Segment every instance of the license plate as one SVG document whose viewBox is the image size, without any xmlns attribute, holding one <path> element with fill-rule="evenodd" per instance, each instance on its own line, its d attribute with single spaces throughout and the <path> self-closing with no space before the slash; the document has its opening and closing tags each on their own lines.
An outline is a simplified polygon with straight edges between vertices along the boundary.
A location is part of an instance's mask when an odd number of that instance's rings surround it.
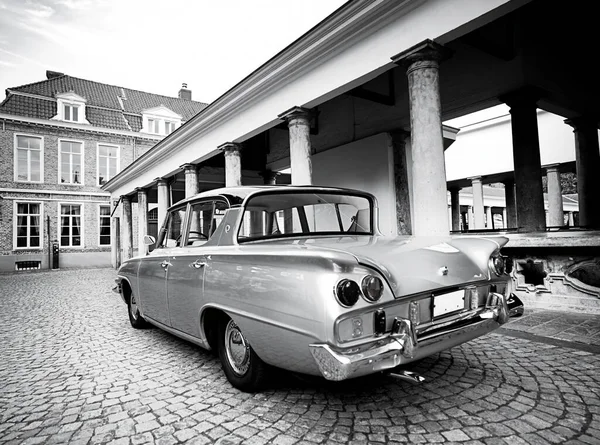
<svg viewBox="0 0 600 445">
<path fill-rule="evenodd" d="M 464 290 L 460 290 L 436 296 L 434 297 L 433 318 L 438 317 L 450 313 L 464 309 L 465 304 L 464 299 Z"/>
</svg>

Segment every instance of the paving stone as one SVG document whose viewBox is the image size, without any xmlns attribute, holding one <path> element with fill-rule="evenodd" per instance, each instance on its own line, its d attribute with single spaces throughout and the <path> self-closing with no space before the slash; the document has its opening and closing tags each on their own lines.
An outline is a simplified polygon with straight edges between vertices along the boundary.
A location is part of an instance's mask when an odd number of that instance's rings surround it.
<svg viewBox="0 0 600 445">
<path fill-rule="evenodd" d="M 419 386 L 380 375 L 338 383 L 290 378 L 286 373 L 262 394 L 246 394 L 233 389 L 224 377 L 217 357 L 157 329 L 138 331 L 130 328 L 125 306 L 111 290 L 115 272 L 108 269 L 5 274 L 0 280 L 3 309 L 0 317 L 0 445 L 49 443 L 134 445 L 148 443 L 167 445 L 183 442 L 202 444 L 360 444 L 441 443 L 488 444 L 597 443 L 600 435 L 600 381 L 597 354 L 564 343 L 560 346 L 494 333 L 406 366 L 427 378 Z M 534 319 L 519 327 L 524 333 L 540 325 Z M 589 331 L 589 327 L 581 331 L 564 323 L 572 335 Z M 546 316 L 544 323 L 561 318 L 555 314 Z M 17 304 L 24 293 L 29 296 L 25 305 Z M 93 314 L 93 320 L 80 314 Z"/>
</svg>

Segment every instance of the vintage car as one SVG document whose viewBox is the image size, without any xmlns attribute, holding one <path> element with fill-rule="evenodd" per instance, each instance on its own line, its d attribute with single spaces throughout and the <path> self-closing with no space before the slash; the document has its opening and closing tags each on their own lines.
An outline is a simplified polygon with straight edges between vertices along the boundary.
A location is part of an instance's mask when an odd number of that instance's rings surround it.
<svg viewBox="0 0 600 445">
<path fill-rule="evenodd" d="M 151 324 L 217 353 L 230 384 L 244 391 L 256 391 L 264 385 L 271 366 L 332 380 L 341 380 L 384 371 L 420 380 L 397 367 L 468 341 L 494 330 L 524 310 L 522 304 L 508 289 L 507 264 L 499 249 L 508 241 L 503 237 L 440 237 L 384 236 L 378 231 L 378 203 L 373 195 L 355 190 L 310 186 L 243 186 L 212 190 L 178 202 L 170 208 L 157 240 L 147 236 L 147 243 L 155 245 L 150 254 L 126 260 L 119 269 L 116 290 L 127 305 L 132 327 L 141 329 Z"/>
</svg>

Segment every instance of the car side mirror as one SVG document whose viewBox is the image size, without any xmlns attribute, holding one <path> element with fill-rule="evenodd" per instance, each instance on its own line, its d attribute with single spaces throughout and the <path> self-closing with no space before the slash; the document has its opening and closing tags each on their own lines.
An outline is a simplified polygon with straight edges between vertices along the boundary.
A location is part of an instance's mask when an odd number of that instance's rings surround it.
<svg viewBox="0 0 600 445">
<path fill-rule="evenodd" d="M 149 245 L 147 246 L 154 245 L 156 240 L 155 239 L 153 236 L 149 235 L 145 235 L 144 238 L 144 245 Z"/>
</svg>

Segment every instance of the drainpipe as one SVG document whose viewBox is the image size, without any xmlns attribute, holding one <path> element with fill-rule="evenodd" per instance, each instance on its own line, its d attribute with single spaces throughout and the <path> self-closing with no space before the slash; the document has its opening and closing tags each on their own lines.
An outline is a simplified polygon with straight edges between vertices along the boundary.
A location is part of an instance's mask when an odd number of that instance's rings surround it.
<svg viewBox="0 0 600 445">
<path fill-rule="evenodd" d="M 52 269 L 52 248 L 50 232 L 50 217 L 51 216 L 47 215 L 47 233 L 48 253 L 48 269 Z"/>
</svg>

